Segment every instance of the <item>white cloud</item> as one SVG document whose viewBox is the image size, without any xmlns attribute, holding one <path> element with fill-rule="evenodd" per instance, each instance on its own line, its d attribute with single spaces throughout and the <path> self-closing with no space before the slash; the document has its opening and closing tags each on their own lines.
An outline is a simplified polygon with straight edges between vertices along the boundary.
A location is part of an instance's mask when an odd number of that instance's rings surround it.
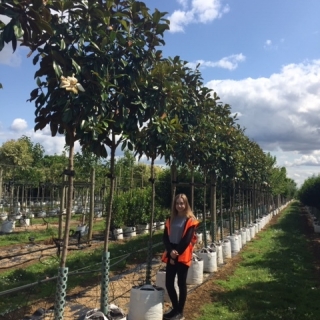
<svg viewBox="0 0 320 320">
<path fill-rule="evenodd" d="M 315 150 L 320 149 L 320 59 L 297 64 L 291 64 L 284 66 L 280 72 L 273 74 L 268 78 L 248 78 L 241 80 L 215 80 L 205 84 L 216 91 L 223 102 L 231 105 L 232 109 L 240 113 L 239 123 L 246 128 L 246 134 L 258 143 L 264 150 L 271 151 L 281 150 L 287 152 L 295 152 L 299 155 L 314 155 Z M 301 164 L 307 162 L 314 165 L 319 158 L 306 157 L 301 160 Z"/>
<path fill-rule="evenodd" d="M 184 8 L 182 9 L 186 9 L 188 6 L 188 0 L 177 0 L 177 2 Z"/>
<path fill-rule="evenodd" d="M 17 119 L 14 119 L 10 127 L 10 129 L 16 132 L 20 132 L 26 129 L 27 129 L 28 125 L 26 121 L 26 120 L 19 118 L 15 118 Z"/>
<path fill-rule="evenodd" d="M 302 156 L 295 159 L 292 162 L 288 161 L 285 162 L 286 166 L 290 167 L 303 166 L 320 166 L 320 150 L 315 150 L 310 154 L 306 155 L 302 155 Z"/>
<path fill-rule="evenodd" d="M 270 47 L 272 45 L 272 41 L 270 40 L 266 40 L 265 45 L 265 47 Z"/>
<path fill-rule="evenodd" d="M 0 53 L 0 64 L 3 64 L 15 67 L 20 65 L 21 63 L 21 57 L 17 49 L 15 53 L 13 53 L 13 52 L 11 43 L 7 44 L 6 43 L 4 47 Z M 1 21 L 5 24 L 9 23 L 11 19 L 8 17 L 4 15 L 0 15 L 0 21 Z"/>
<path fill-rule="evenodd" d="M 13 67 L 17 67 L 20 66 L 22 59 L 20 53 L 20 51 L 17 47 L 17 49 L 13 54 L 11 43 L 7 44 L 6 43 L 4 47 L 0 53 L 0 64 L 8 65 Z"/>
<path fill-rule="evenodd" d="M 279 44 L 274 44 L 272 40 L 268 39 L 269 40 L 266 40 L 263 47 L 265 48 L 263 49 L 270 50 L 277 50 L 279 46 L 277 45 Z M 279 40 L 280 45 L 282 45 L 284 43 L 284 39 L 283 38 Z"/>
<path fill-rule="evenodd" d="M 46 154 L 50 155 L 57 154 L 61 154 L 64 149 L 65 143 L 65 139 L 64 135 L 58 135 L 52 138 L 49 126 L 47 126 L 42 130 L 36 132 L 32 129 L 26 127 L 27 123 L 24 119 L 15 119 L 10 127 L 11 129 L 10 131 L 6 131 L 0 126 L 0 145 L 7 141 L 12 139 L 16 140 L 20 138 L 24 135 L 30 138 L 33 143 L 40 143 L 44 148 Z M 80 146 L 78 142 L 76 142 L 75 147 L 75 153 L 81 150 Z M 15 129 L 11 128 L 14 126 Z"/>
<path fill-rule="evenodd" d="M 200 64 L 200 68 L 203 69 L 209 67 L 214 68 L 216 67 L 231 70 L 237 69 L 239 61 L 240 62 L 244 62 L 246 58 L 242 53 L 238 54 L 234 54 L 223 58 L 217 61 L 210 61 L 198 60 L 195 62 L 188 63 L 189 68 L 190 67 L 195 69 L 196 65 Z"/>
<path fill-rule="evenodd" d="M 170 32 L 183 32 L 186 25 L 193 23 L 208 23 L 214 20 L 219 18 L 230 10 L 228 5 L 223 6 L 221 3 L 221 0 L 190 0 L 192 1 L 184 0 L 178 0 L 178 3 L 182 6 L 182 10 L 177 10 L 173 12 L 171 16 L 169 16 L 170 24 Z"/>
</svg>

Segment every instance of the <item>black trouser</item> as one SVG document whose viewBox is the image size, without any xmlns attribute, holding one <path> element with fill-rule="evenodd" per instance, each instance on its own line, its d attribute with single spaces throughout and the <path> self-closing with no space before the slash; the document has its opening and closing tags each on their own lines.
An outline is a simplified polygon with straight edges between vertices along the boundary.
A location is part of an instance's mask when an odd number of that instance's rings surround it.
<svg viewBox="0 0 320 320">
<path fill-rule="evenodd" d="M 187 293 L 187 287 L 186 280 L 189 267 L 182 263 L 176 261 L 174 265 L 170 264 L 170 258 L 166 266 L 166 288 L 172 304 L 173 309 L 177 310 L 181 313 L 183 313 L 184 306 L 186 301 Z M 179 300 L 176 292 L 174 284 L 175 284 L 175 280 L 176 274 L 178 279 L 179 295 Z"/>
</svg>

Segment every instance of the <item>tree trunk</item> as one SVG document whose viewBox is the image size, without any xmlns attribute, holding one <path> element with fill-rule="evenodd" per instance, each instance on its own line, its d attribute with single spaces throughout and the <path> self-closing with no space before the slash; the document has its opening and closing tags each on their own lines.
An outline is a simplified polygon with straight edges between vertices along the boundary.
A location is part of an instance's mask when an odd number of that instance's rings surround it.
<svg viewBox="0 0 320 320">
<path fill-rule="evenodd" d="M 171 166 L 171 188 L 172 196 L 171 211 L 172 213 L 175 204 L 174 203 L 175 196 L 176 194 L 177 176 L 177 168 L 174 162 Z"/>
<path fill-rule="evenodd" d="M 105 235 L 104 248 L 104 252 L 108 252 L 108 248 L 110 229 L 111 224 L 112 208 L 114 195 L 115 185 L 115 153 L 116 149 L 115 138 L 115 134 L 116 133 L 112 132 L 112 144 L 110 156 L 110 188 L 109 199 L 107 215 L 106 220 L 106 228 Z"/>
<path fill-rule="evenodd" d="M 68 173 L 68 195 L 67 200 L 66 217 L 65 226 L 64 237 L 62 254 L 61 258 L 60 265 L 61 268 L 65 268 L 66 264 L 68 249 L 69 238 L 70 224 L 71 217 L 73 190 L 73 184 L 74 178 L 72 172 L 73 174 L 74 166 L 74 132 L 72 132 L 72 136 L 70 136 L 69 160 Z"/>
<path fill-rule="evenodd" d="M 147 261 L 146 276 L 146 284 L 151 284 L 151 272 L 152 266 L 151 268 L 152 258 L 152 247 L 153 227 L 154 219 L 155 199 L 155 185 L 154 164 L 154 158 L 152 158 L 151 163 L 151 169 L 150 167 L 151 174 L 150 181 L 152 184 L 152 192 L 151 205 L 151 209 L 149 229 L 149 237 Z"/>
<path fill-rule="evenodd" d="M 90 215 L 89 224 L 89 228 L 88 239 L 87 237 L 89 244 L 92 240 L 93 229 L 94 211 L 94 199 L 95 181 L 95 170 L 92 166 L 91 171 L 91 176 L 90 199 Z"/>
<path fill-rule="evenodd" d="M 67 176 L 63 175 L 62 180 L 62 184 L 60 192 L 61 193 L 60 204 L 60 211 L 59 220 L 58 237 L 60 239 L 62 239 L 62 235 L 63 221 L 63 214 L 65 207 L 65 185 L 66 177 Z"/>
<path fill-rule="evenodd" d="M 211 225 L 212 241 L 215 242 L 216 242 L 217 238 L 216 232 L 217 228 L 217 201 L 216 194 L 217 190 L 216 181 L 217 180 L 216 173 L 212 172 L 214 173 L 211 173 L 211 177 L 210 194 L 211 194 L 210 199 L 211 200 L 210 203 L 211 221 Z"/>
<path fill-rule="evenodd" d="M 194 184 L 194 169 L 192 166 L 191 175 L 191 208 L 194 213 L 194 189 L 195 191 Z"/>
<path fill-rule="evenodd" d="M 2 195 L 3 191 L 3 167 L 0 167 L 0 199 L 3 199 L 3 193 Z"/>
</svg>

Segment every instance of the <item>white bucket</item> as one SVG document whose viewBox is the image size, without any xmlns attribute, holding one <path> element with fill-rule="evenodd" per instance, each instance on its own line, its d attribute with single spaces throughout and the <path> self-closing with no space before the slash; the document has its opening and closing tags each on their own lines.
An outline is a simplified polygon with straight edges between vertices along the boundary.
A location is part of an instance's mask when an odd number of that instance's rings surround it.
<svg viewBox="0 0 320 320">
<path fill-rule="evenodd" d="M 100 319 L 107 320 L 115 320 L 113 319 L 121 320 L 125 320 L 127 319 L 126 315 L 122 309 L 117 306 L 113 304 L 110 304 L 108 307 L 108 313 L 106 317 L 102 312 L 97 309 L 93 309 L 88 311 L 85 316 L 84 320 L 95 320 L 97 319 L 102 320 Z"/>
<path fill-rule="evenodd" d="M 258 229 L 257 228 L 258 231 L 256 232 L 260 232 L 262 228 L 261 227 L 261 223 L 262 225 L 261 220 L 262 219 L 258 219 L 257 221 L 257 225 Z"/>
<path fill-rule="evenodd" d="M 314 224 L 314 232 L 316 233 L 320 233 L 320 225 Z"/>
<path fill-rule="evenodd" d="M 57 215 L 57 210 L 55 209 L 51 209 L 53 210 L 49 210 L 47 216 L 52 217 Z"/>
<path fill-rule="evenodd" d="M 121 228 L 116 228 L 118 229 L 114 229 L 113 234 L 116 240 L 122 240 L 123 238 L 123 229 Z"/>
<path fill-rule="evenodd" d="M 19 221 L 21 226 L 30 226 L 30 219 L 28 218 L 24 219 L 22 217 Z"/>
<path fill-rule="evenodd" d="M 137 232 L 139 234 L 148 234 L 149 232 L 149 228 L 150 224 L 141 224 L 137 225 L 136 233 Z"/>
<path fill-rule="evenodd" d="M 95 211 L 94 213 L 94 217 L 97 218 L 101 218 L 103 214 L 102 211 Z"/>
<path fill-rule="evenodd" d="M 251 236 L 250 227 L 247 227 L 246 230 L 246 242 L 250 242 L 251 240 Z"/>
<path fill-rule="evenodd" d="M 131 238 L 131 237 L 135 237 L 136 235 L 136 227 L 125 227 L 124 230 L 124 237 Z"/>
<path fill-rule="evenodd" d="M 7 220 L 8 216 L 6 213 L 1 213 L 0 216 L 0 221 L 4 221 Z"/>
<path fill-rule="evenodd" d="M 247 241 L 246 236 L 246 230 L 247 229 L 243 228 L 241 230 L 241 237 L 242 245 L 243 247 L 246 243 L 246 239 Z"/>
<path fill-rule="evenodd" d="M 76 227 L 76 231 L 80 231 L 81 236 L 83 236 L 89 233 L 88 232 L 89 227 L 86 225 L 79 225 Z"/>
<path fill-rule="evenodd" d="M 229 239 L 224 239 L 223 242 L 222 247 L 223 257 L 224 261 L 226 259 L 230 259 L 232 257 L 231 248 L 231 244 Z"/>
<path fill-rule="evenodd" d="M 13 212 L 15 214 L 19 214 L 20 212 L 20 206 L 18 207 L 14 207 Z"/>
<path fill-rule="evenodd" d="M 206 232 L 206 238 L 207 242 L 210 242 L 211 241 L 211 237 L 210 232 L 208 229 Z"/>
<path fill-rule="evenodd" d="M 196 233 L 197 238 L 197 242 L 195 243 L 200 244 L 203 242 L 203 234 L 201 233 Z"/>
<path fill-rule="evenodd" d="M 127 319 L 130 320 L 162 320 L 163 316 L 164 288 L 148 285 L 143 285 L 143 286 L 132 287 L 130 294 L 129 313 Z"/>
<path fill-rule="evenodd" d="M 202 283 L 203 281 L 203 271 L 204 267 L 203 260 L 202 260 L 195 254 L 193 254 L 193 256 L 191 264 L 188 270 L 187 278 L 186 283 L 189 285 L 197 285 Z"/>
<path fill-rule="evenodd" d="M 7 217 L 9 217 L 9 220 L 20 220 L 22 216 L 19 212 L 18 214 L 11 214 Z"/>
<path fill-rule="evenodd" d="M 40 218 L 46 217 L 46 212 L 45 211 L 41 211 L 37 213 L 37 217 Z"/>
<path fill-rule="evenodd" d="M 237 231 L 236 232 L 236 233 L 238 237 L 239 250 L 243 249 L 242 248 L 242 237 L 241 232 Z"/>
<path fill-rule="evenodd" d="M 231 252 L 236 253 L 238 253 L 240 251 L 239 244 L 239 239 L 238 235 L 233 235 L 229 236 L 229 237 L 231 244 Z"/>
<path fill-rule="evenodd" d="M 204 248 L 202 249 L 196 253 L 203 261 L 203 272 L 207 272 L 210 273 L 215 272 L 218 270 L 217 265 L 217 255 L 216 251 L 210 248 Z"/>
<path fill-rule="evenodd" d="M 4 221 L 1 226 L 1 232 L 6 233 L 11 233 L 15 228 L 15 221 L 11 221 L 7 220 L 8 221 Z"/>
<path fill-rule="evenodd" d="M 250 227 L 250 236 L 252 240 L 255 236 L 255 227 L 256 226 L 252 225 Z"/>
<path fill-rule="evenodd" d="M 164 230 L 165 228 L 165 222 L 163 221 L 159 221 L 161 222 L 156 222 L 156 229 L 159 230 Z"/>
<path fill-rule="evenodd" d="M 170 302 L 170 300 L 166 287 L 165 283 L 166 275 L 166 271 L 162 269 L 163 270 L 158 270 L 157 274 L 156 275 L 156 286 L 160 287 L 164 289 L 164 301 L 166 302 Z M 179 296 L 179 289 L 177 279 L 177 275 L 175 278 L 174 286 L 177 293 Z"/>
<path fill-rule="evenodd" d="M 217 244 L 212 244 L 211 247 L 214 246 L 216 251 L 217 261 L 217 265 L 220 266 L 218 265 L 223 265 L 224 262 L 223 257 L 222 245 L 219 243 Z"/>
</svg>

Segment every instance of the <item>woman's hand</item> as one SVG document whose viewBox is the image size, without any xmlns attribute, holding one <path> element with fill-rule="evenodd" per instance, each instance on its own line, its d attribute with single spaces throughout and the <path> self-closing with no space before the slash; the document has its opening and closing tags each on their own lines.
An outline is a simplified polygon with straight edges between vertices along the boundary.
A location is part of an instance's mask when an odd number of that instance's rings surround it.
<svg viewBox="0 0 320 320">
<path fill-rule="evenodd" d="M 176 250 L 172 250 L 170 253 L 170 257 L 173 259 L 176 259 L 178 256 L 179 255 L 177 251 Z"/>
</svg>

